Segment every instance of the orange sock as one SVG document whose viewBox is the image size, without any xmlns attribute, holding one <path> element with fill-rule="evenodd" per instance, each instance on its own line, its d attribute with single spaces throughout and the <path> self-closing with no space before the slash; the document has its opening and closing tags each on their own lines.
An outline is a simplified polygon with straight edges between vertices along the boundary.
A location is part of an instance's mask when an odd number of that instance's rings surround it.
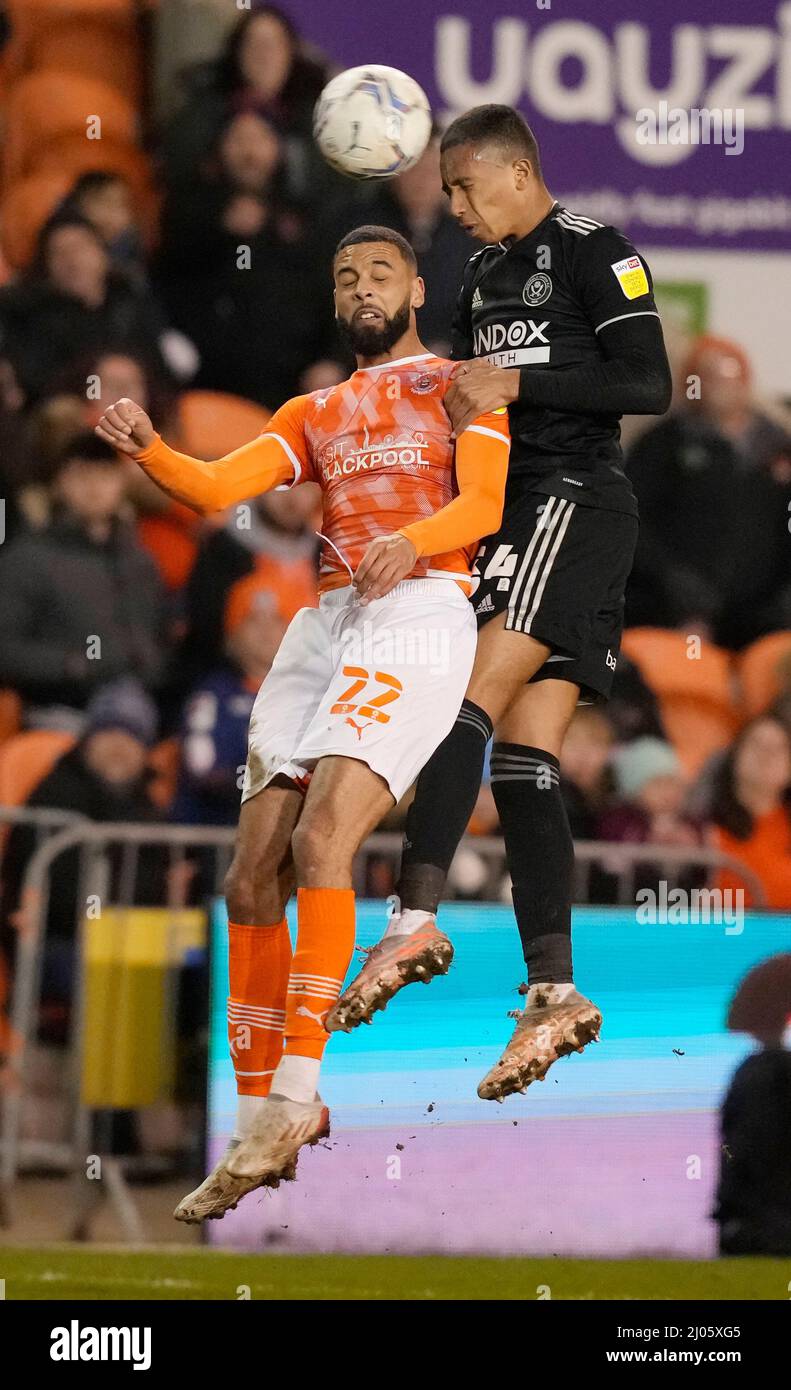
<svg viewBox="0 0 791 1390">
<path fill-rule="evenodd" d="M 287 922 L 284 917 L 277 925 L 254 926 L 229 923 L 229 967 L 228 1040 L 239 1094 L 266 1097 L 269 1093 L 273 1074 L 283 1054 L 286 996 L 292 952 Z"/>
<path fill-rule="evenodd" d="M 355 927 L 355 895 L 352 889 L 299 888 L 297 896 L 298 930 L 296 948 L 291 965 L 286 1006 L 285 1055 L 320 1059 L 330 1037 L 323 1027 L 324 1017 L 341 992 L 343 981 L 354 949 Z"/>
</svg>

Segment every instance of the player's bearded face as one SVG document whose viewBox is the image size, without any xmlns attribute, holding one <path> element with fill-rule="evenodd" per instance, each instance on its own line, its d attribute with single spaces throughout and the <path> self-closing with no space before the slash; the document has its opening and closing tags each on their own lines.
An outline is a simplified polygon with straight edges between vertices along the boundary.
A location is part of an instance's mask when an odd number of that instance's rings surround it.
<svg viewBox="0 0 791 1390">
<path fill-rule="evenodd" d="M 354 309 L 349 318 L 338 314 L 338 323 L 341 334 L 354 354 L 364 357 L 375 356 L 389 351 L 407 332 L 410 325 L 411 297 L 408 293 L 403 302 L 390 317 L 382 309 L 378 309 L 379 316 L 371 322 L 364 317 L 368 307 L 364 305 Z"/>
</svg>

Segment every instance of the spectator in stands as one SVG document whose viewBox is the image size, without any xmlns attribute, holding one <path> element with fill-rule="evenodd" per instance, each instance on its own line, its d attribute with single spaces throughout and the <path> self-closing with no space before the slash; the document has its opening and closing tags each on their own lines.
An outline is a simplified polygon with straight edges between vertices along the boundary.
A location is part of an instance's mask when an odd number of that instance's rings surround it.
<svg viewBox="0 0 791 1390">
<path fill-rule="evenodd" d="M 37 258 L 27 277 L 0 291 L 0 333 L 4 354 L 12 361 L 23 390 L 30 399 L 40 399 L 51 391 L 66 362 L 111 347 L 147 360 L 157 372 L 180 369 L 182 358 L 167 333 L 159 307 L 148 293 L 132 286 L 112 265 L 103 240 L 91 223 L 79 214 L 65 212 L 50 219 L 40 234 Z"/>
<path fill-rule="evenodd" d="M 720 1173 L 714 1217 L 720 1228 L 720 1255 L 791 1257 L 791 1026 L 791 953 L 775 955 L 752 969 L 741 983 L 730 1006 L 727 1023 L 730 1032 L 749 1033 L 761 1045 L 736 1070 L 721 1108 Z"/>
<path fill-rule="evenodd" d="M 782 724 L 791 739 L 791 653 L 780 663 L 781 689 L 769 712 Z"/>
<path fill-rule="evenodd" d="M 84 731 L 78 743 L 60 759 L 27 800 L 28 807 L 59 810 L 99 822 L 152 822 L 159 816 L 147 790 L 147 759 L 157 733 L 156 707 L 135 682 L 122 681 L 100 690 L 88 706 Z M 51 869 L 43 991 L 49 1035 L 62 1039 L 73 990 L 73 951 L 80 885 L 78 850 L 60 854 Z M 11 830 L 4 858 L 2 920 L 9 920 L 20 905 L 20 890 L 26 865 L 36 842 L 36 830 L 30 825 L 17 825 Z M 167 860 L 160 848 L 154 847 L 139 852 L 132 891 L 133 903 L 158 904 L 166 892 Z M 122 846 L 108 850 L 109 876 L 105 901 L 112 902 L 119 888 L 123 867 Z"/>
<path fill-rule="evenodd" d="M 73 439 L 65 448 L 53 486 L 54 507 L 49 527 L 37 533 L 26 531 L 0 550 L 0 682 L 18 690 L 28 704 L 28 723 L 78 729 L 81 712 L 98 687 L 125 676 L 134 676 L 151 689 L 157 687 L 165 665 L 162 590 L 153 564 L 122 515 L 126 471 L 114 451 L 90 432 Z"/>
<path fill-rule="evenodd" d="M 618 749 L 611 760 L 619 802 L 603 812 L 596 824 L 596 838 L 624 843 L 642 843 L 691 848 L 702 843 L 701 830 L 684 813 L 687 785 L 676 753 L 668 743 L 654 737 L 643 737 Z"/>
<path fill-rule="evenodd" d="M 421 339 L 430 349 L 440 355 L 449 355 L 451 328 L 464 265 L 476 248 L 475 243 L 450 213 L 448 201 L 443 191 L 440 171 L 439 132 L 432 137 L 424 154 L 414 167 L 392 180 L 378 186 L 372 202 L 365 206 L 365 221 L 397 229 L 412 245 L 417 255 L 419 273 L 425 279 L 427 288 L 426 303 L 418 312 L 418 323 Z M 350 230 L 360 219 L 360 212 L 347 207 L 341 224 L 342 232 Z"/>
<path fill-rule="evenodd" d="M 749 362 L 737 344 L 707 336 L 694 343 L 686 367 L 687 396 L 683 405 L 641 436 L 629 454 L 627 466 L 640 505 L 641 529 L 634 569 L 627 594 L 627 624 L 681 626 L 736 650 L 772 629 L 791 626 L 791 584 L 788 565 L 788 510 L 791 499 L 791 434 L 754 403 Z"/>
<path fill-rule="evenodd" d="M 182 763 L 180 783 L 171 818 L 180 823 L 218 825 L 237 824 L 242 775 L 246 761 L 249 718 L 256 695 L 269 670 L 286 627 L 272 591 L 255 574 L 236 582 L 230 591 L 225 607 L 224 663 L 206 677 L 193 692 L 186 705 L 182 729 Z"/>
<path fill-rule="evenodd" d="M 86 218 L 100 235 L 113 264 L 127 275 L 130 281 L 142 285 L 146 279 L 144 252 L 140 227 L 135 217 L 132 195 L 129 185 L 121 175 L 109 170 L 91 170 L 80 175 L 65 201 L 65 208 Z"/>
<path fill-rule="evenodd" d="M 167 591 L 175 597 L 172 607 L 177 621 L 181 616 L 179 595 L 185 587 L 195 559 L 202 520 L 193 510 L 170 499 L 131 460 L 122 460 L 126 478 L 126 496 L 135 510 L 137 538 L 152 557 Z M 153 374 L 144 360 L 122 353 L 110 351 L 74 364 L 63 384 L 81 398 L 81 429 L 95 426 L 107 406 L 125 396 L 137 401 L 155 420 L 159 429 L 175 438 L 178 433 L 178 421 L 174 397 L 167 384 Z"/>
<path fill-rule="evenodd" d="M 95 426 L 108 404 L 125 396 L 145 403 L 145 408 L 164 429 L 169 427 L 174 398 L 168 384 L 154 373 L 148 358 L 106 347 L 100 351 L 73 357 L 63 364 L 55 385 L 58 396 L 78 401 L 80 408 L 80 432 Z M 50 404 L 54 397 L 49 397 L 44 404 Z M 130 470 L 130 475 L 140 470 Z"/>
<path fill-rule="evenodd" d="M 705 845 L 705 827 L 686 812 L 687 784 L 674 749 L 661 739 L 645 736 L 619 748 L 610 760 L 617 795 L 597 818 L 593 828 L 593 839 L 613 842 L 613 850 L 591 874 L 592 900 L 605 902 L 619 900 L 618 880 L 608 875 L 619 875 L 628 865 L 616 848 L 617 844 L 646 845 L 646 858 L 635 862 L 629 872 L 633 890 L 656 889 L 668 873 L 667 863 L 650 851 L 657 846 L 690 851 L 694 860 L 694 850 Z M 705 873 L 698 863 L 687 867 L 681 863 L 673 872 L 674 885 L 689 891 L 704 881 Z"/>
<path fill-rule="evenodd" d="M 771 714 L 759 716 L 743 727 L 731 748 L 714 772 L 710 809 L 716 846 L 732 858 L 743 863 L 760 881 L 768 908 L 791 909 L 791 741 L 787 728 Z M 754 896 L 736 869 L 719 871 L 717 887 L 745 890 L 745 904 L 751 905 Z"/>
<path fill-rule="evenodd" d="M 82 395 L 59 390 L 43 399 L 32 409 L 29 415 L 33 456 L 36 467 L 32 482 L 50 485 L 67 444 L 78 435 L 85 433 L 86 426 L 85 377 L 82 381 Z M 31 520 L 34 527 L 45 525 L 48 513 L 46 494 L 40 499 L 37 518 Z"/>
<path fill-rule="evenodd" d="M 49 517 L 45 485 L 50 484 L 66 445 L 96 423 L 107 403 L 126 395 L 148 404 L 144 407 L 167 429 L 170 397 L 162 378 L 154 375 L 143 361 L 123 353 L 109 352 L 66 360 L 52 383 L 53 394 L 46 396 L 29 415 L 30 456 L 22 499 L 24 514 L 35 530 L 43 527 Z M 150 504 L 155 492 L 159 511 L 163 505 L 163 496 L 159 489 L 141 487 L 142 470 L 127 464 L 128 493 L 135 493 L 135 504 L 145 496 Z"/>
<path fill-rule="evenodd" d="M 565 738 L 561 754 L 561 789 L 574 840 L 588 840 L 596 838 L 597 824 L 613 794 L 613 782 L 609 761 L 615 739 L 615 731 L 607 713 L 600 706 L 581 706 L 574 716 Z"/>
<path fill-rule="evenodd" d="M 157 383 L 151 372 L 145 359 L 110 349 L 80 363 L 75 372 L 75 385 L 85 397 L 86 425 L 93 428 L 108 405 L 124 396 L 143 402 L 146 410 L 157 415 L 161 421 L 167 409 L 170 397 L 157 390 Z"/>
<path fill-rule="evenodd" d="M 183 655 L 185 670 L 189 672 L 191 685 L 218 664 L 222 656 L 225 605 L 233 583 L 255 572 L 276 593 L 278 606 L 288 622 L 299 608 L 316 604 L 317 540 L 312 524 L 316 502 L 313 485 L 305 484 L 293 490 L 263 494 L 242 510 L 234 508 L 223 528 L 209 533 L 202 542 L 187 590 L 187 635 Z"/>
<path fill-rule="evenodd" d="M 305 394 L 315 391 L 329 389 L 347 378 L 349 374 L 349 369 L 341 364 L 337 359 L 321 359 L 311 364 L 302 374 L 299 385 L 300 392 Z"/>
<path fill-rule="evenodd" d="M 318 201 L 339 184 L 318 155 L 312 137 L 313 107 L 330 74 L 325 64 L 306 50 L 292 21 L 277 6 L 256 4 L 252 10 L 242 16 L 230 34 L 224 51 L 216 61 L 196 67 L 188 77 L 188 94 L 183 107 L 164 134 L 163 154 L 166 185 L 173 191 L 185 188 L 196 177 L 229 117 L 241 111 L 253 111 L 274 123 L 286 139 L 286 166 L 289 190 L 296 196 Z"/>
<path fill-rule="evenodd" d="M 655 694 L 646 683 L 636 665 L 621 651 L 618 656 L 611 692 L 606 708 L 607 717 L 615 732 L 616 742 L 623 743 L 645 736 L 666 739 L 659 703 Z"/>
<path fill-rule="evenodd" d="M 220 131 L 211 162 L 191 183 L 189 189 L 179 189 L 167 198 L 162 216 L 162 242 L 159 259 L 162 280 L 201 272 L 209 262 L 232 246 L 254 243 L 267 224 L 280 232 L 285 240 L 299 240 L 304 233 L 304 222 L 286 200 L 283 182 L 284 147 L 281 136 L 269 120 L 253 111 L 233 114 Z"/>
<path fill-rule="evenodd" d="M 29 430 L 23 417 L 24 396 L 19 387 L 12 364 L 6 359 L 0 358 L 0 544 L 6 543 L 16 532 L 21 522 L 20 496 L 30 472 L 30 443 Z"/>
<path fill-rule="evenodd" d="M 303 211 L 284 198 L 282 176 L 283 142 L 269 120 L 253 112 L 233 115 L 219 136 L 214 169 L 203 179 L 196 178 L 191 189 L 172 192 L 165 205 L 156 281 L 173 322 L 198 346 L 202 364 L 194 385 L 247 397 L 273 409 L 299 390 L 301 373 L 314 361 L 332 356 L 336 346 L 330 271 L 333 244 L 311 229 Z"/>
</svg>

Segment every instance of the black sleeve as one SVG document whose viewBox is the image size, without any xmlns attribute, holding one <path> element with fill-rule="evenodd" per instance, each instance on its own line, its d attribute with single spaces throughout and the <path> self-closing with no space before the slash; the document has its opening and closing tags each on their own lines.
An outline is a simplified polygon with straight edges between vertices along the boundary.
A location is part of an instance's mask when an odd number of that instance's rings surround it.
<svg viewBox="0 0 791 1390">
<path fill-rule="evenodd" d="M 627 240 L 612 228 L 601 228 L 582 239 L 574 263 L 574 279 L 581 306 L 597 338 L 602 359 L 563 372 L 527 367 L 520 368 L 520 402 L 561 411 L 616 414 L 663 414 L 669 407 L 672 390 L 671 375 L 648 267 Z"/>
<path fill-rule="evenodd" d="M 478 262 L 477 256 L 473 256 L 467 263 L 464 269 L 461 286 L 451 327 L 451 344 L 450 357 L 456 361 L 465 361 L 471 359 L 474 354 L 471 315 L 471 301 L 473 290 L 473 282 Z"/>
</svg>

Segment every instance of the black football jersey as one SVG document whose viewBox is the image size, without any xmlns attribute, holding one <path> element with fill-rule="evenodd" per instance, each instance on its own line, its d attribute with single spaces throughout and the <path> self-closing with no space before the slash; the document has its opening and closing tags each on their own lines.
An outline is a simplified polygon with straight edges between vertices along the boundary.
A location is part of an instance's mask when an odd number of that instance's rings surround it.
<svg viewBox="0 0 791 1390">
<path fill-rule="evenodd" d="M 556 203 L 543 221 L 524 238 L 481 248 L 466 265 L 454 323 L 451 356 L 457 360 L 481 357 L 499 366 L 560 373 L 601 360 L 600 334 L 609 326 L 634 316 L 657 315 L 649 267 L 619 230 L 575 214 Z M 512 439 L 507 498 L 528 489 L 559 496 L 579 503 L 636 514 L 636 500 L 622 466 L 619 414 L 598 412 L 592 398 L 589 413 L 552 410 L 518 400 L 508 407 Z"/>
</svg>

